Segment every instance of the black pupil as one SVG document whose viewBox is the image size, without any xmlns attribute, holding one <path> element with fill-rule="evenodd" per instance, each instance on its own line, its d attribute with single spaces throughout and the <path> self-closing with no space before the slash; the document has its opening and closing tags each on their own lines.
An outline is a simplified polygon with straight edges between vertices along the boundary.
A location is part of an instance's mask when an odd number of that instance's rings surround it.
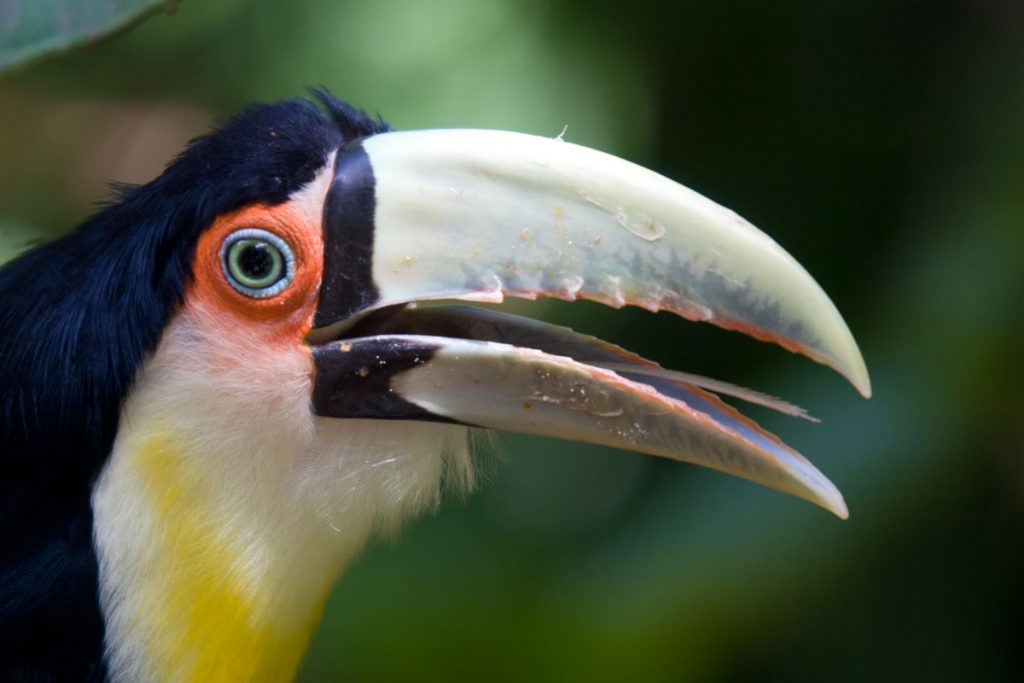
<svg viewBox="0 0 1024 683">
<path fill-rule="evenodd" d="M 274 259 L 270 251 L 270 246 L 265 243 L 257 242 L 245 246 L 238 257 L 238 265 L 245 276 L 254 280 L 262 280 L 271 275 L 274 267 Z"/>
</svg>

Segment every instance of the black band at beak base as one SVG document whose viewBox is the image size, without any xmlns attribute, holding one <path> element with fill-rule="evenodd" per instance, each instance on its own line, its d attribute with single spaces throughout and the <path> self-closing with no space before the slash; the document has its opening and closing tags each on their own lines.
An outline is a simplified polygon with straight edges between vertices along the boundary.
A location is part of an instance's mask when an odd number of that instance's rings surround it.
<svg viewBox="0 0 1024 683">
<path fill-rule="evenodd" d="M 360 141 L 355 141 L 339 149 L 334 177 L 325 202 L 323 214 L 324 247 L 323 276 L 318 305 L 313 318 L 313 327 L 322 327 L 348 318 L 353 314 L 370 306 L 379 299 L 379 290 L 373 278 L 373 256 L 375 237 L 376 182 L 370 159 Z"/>
<path fill-rule="evenodd" d="M 398 374 L 429 362 L 439 346 L 393 335 L 374 338 L 364 338 L 350 342 L 340 341 L 313 348 L 313 355 L 316 373 L 312 400 L 315 413 L 323 417 L 412 420 L 458 423 L 448 417 L 436 415 L 402 397 L 392 386 L 392 379 Z"/>
</svg>

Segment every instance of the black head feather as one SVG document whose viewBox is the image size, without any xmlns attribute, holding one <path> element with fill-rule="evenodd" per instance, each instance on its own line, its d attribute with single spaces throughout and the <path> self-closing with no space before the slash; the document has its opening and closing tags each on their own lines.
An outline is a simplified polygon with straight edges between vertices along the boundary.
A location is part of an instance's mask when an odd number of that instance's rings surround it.
<svg viewBox="0 0 1024 683">
<path fill-rule="evenodd" d="M 157 178 L 144 186 L 119 188 L 116 200 L 60 239 L 27 252 L 0 269 L 0 545 L 0 679 L 41 673 L 71 680 L 103 679 L 102 623 L 97 600 L 97 566 L 92 544 L 91 488 L 112 447 L 122 402 L 142 361 L 155 347 L 167 322 L 182 301 L 198 236 L 217 216 L 254 202 L 277 205 L 311 180 L 341 142 L 387 130 L 386 124 L 320 90 L 312 91 L 324 108 L 302 99 L 250 106 L 209 135 L 197 139 Z"/>
</svg>

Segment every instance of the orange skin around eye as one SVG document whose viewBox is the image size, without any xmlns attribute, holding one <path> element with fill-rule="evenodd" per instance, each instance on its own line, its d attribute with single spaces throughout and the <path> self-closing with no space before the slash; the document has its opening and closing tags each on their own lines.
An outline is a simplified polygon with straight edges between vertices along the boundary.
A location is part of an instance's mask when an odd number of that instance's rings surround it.
<svg viewBox="0 0 1024 683">
<path fill-rule="evenodd" d="M 194 259 L 193 280 L 186 294 L 185 309 L 204 313 L 204 319 L 221 327 L 226 335 L 233 329 L 247 329 L 257 334 L 269 345 L 298 345 L 310 330 L 323 268 L 323 236 L 318 216 L 311 216 L 292 201 L 277 206 L 251 205 L 218 217 L 199 239 Z M 275 296 L 263 299 L 249 297 L 233 287 L 224 272 L 221 257 L 221 246 L 233 232 L 246 228 L 259 228 L 280 236 L 291 248 L 294 255 L 294 278 L 287 288 Z"/>
</svg>

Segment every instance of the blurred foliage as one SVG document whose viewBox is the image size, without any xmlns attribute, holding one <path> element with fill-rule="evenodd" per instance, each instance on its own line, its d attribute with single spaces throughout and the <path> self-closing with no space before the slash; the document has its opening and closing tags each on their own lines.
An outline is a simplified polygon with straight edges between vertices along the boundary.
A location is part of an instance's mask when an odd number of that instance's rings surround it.
<svg viewBox="0 0 1024 683">
<path fill-rule="evenodd" d="M 105 0 L 100 2 L 57 0 L 0 0 L 0 69 L 22 63 L 50 52 L 96 41 L 115 30 L 139 21 L 159 10 L 175 6 L 179 0 Z"/>
<path fill-rule="evenodd" d="M 732 207 L 774 236 L 810 270 L 833 297 L 861 344 L 874 380 L 875 398 L 867 402 L 822 367 L 731 333 L 637 310 L 610 311 L 590 304 L 518 304 L 514 307 L 601 336 L 673 367 L 747 384 L 793 399 L 824 420 L 816 426 L 761 412 L 757 418 L 816 462 L 846 494 L 852 517 L 845 523 L 794 499 L 707 471 L 605 449 L 525 437 L 501 437 L 490 483 L 465 504 L 453 500 L 391 541 L 374 545 L 348 572 L 332 598 L 304 669 L 303 680 L 787 680 L 1016 680 L 1024 666 L 1014 627 L 1024 609 L 1024 302 L 1024 12 L 1016 1 L 792 0 L 770 3 L 646 0 L 629 2 L 410 0 L 274 2 L 192 2 L 113 41 L 37 63 L 0 80 L 0 258 L 32 239 L 54 235 L 78 222 L 103 194 L 103 180 L 146 181 L 192 135 L 251 100 L 294 96 L 313 83 L 383 114 L 398 128 L 489 126 L 566 137 L 651 166 Z"/>
</svg>

